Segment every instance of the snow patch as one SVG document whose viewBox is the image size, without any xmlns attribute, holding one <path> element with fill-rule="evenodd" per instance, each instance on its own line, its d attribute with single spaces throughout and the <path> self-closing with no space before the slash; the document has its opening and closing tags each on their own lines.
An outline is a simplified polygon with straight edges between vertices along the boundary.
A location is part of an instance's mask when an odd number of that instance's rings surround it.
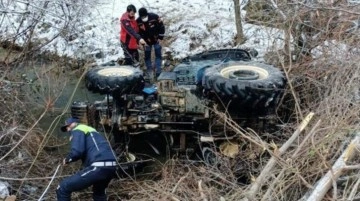
<svg viewBox="0 0 360 201">
<path fill-rule="evenodd" d="M 5 198 L 8 196 L 9 196 L 9 192 L 8 188 L 9 186 L 8 182 L 4 182 L 0 181 L 0 198 L 4 199 Z"/>
</svg>

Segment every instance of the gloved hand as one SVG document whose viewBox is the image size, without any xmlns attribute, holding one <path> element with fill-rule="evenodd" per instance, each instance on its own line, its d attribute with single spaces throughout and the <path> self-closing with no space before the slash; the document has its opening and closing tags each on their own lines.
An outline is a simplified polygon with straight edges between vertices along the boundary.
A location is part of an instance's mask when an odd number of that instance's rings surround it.
<svg viewBox="0 0 360 201">
<path fill-rule="evenodd" d="M 63 161 L 63 162 L 64 167 L 67 163 L 66 158 L 64 158 Z"/>
<path fill-rule="evenodd" d="M 163 45 L 162 42 L 164 40 L 158 39 L 157 42 L 161 47 Z"/>
<path fill-rule="evenodd" d="M 139 44 L 143 45 L 147 45 L 145 40 L 144 39 L 140 39 L 139 42 Z"/>
<path fill-rule="evenodd" d="M 63 164 L 64 166 L 71 162 L 73 160 L 66 158 L 63 159 Z"/>
</svg>

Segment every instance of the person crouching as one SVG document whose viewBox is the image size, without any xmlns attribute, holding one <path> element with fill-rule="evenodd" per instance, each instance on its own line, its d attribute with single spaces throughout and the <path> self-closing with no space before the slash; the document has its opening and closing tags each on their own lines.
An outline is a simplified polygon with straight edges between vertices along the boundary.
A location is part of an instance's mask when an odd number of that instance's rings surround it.
<svg viewBox="0 0 360 201">
<path fill-rule="evenodd" d="M 79 119 L 71 117 L 65 121 L 65 125 L 61 127 L 61 131 L 66 132 L 70 132 L 71 149 L 67 156 L 63 160 L 63 166 L 81 159 L 83 168 L 75 174 L 61 181 L 56 191 L 58 201 L 70 201 L 72 192 L 79 191 L 91 186 L 93 191 L 93 201 L 107 201 L 105 190 L 112 179 L 116 174 L 116 165 L 117 165 L 115 156 L 108 142 L 101 134 L 91 127 L 80 123 Z"/>
</svg>

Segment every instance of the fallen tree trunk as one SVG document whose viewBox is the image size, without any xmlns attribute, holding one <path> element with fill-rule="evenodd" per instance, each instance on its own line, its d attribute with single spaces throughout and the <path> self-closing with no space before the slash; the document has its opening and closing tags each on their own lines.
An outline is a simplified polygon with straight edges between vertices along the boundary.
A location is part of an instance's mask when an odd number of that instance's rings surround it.
<svg viewBox="0 0 360 201">
<path fill-rule="evenodd" d="M 302 198 L 299 200 L 314 201 L 321 201 L 330 188 L 333 182 L 333 181 L 337 180 L 344 170 L 349 169 L 353 169 L 351 168 L 347 168 L 352 166 L 346 166 L 346 162 L 352 159 L 354 155 L 356 150 L 360 147 L 360 133 L 357 133 L 353 140 L 352 140 L 348 146 L 338 159 L 336 161 L 329 171 L 318 181 L 313 190 Z"/>
</svg>

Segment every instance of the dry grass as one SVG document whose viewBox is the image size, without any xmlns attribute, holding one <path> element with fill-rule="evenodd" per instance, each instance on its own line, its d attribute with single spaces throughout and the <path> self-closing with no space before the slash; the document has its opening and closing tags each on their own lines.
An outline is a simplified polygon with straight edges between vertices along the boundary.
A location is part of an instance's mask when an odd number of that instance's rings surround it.
<svg viewBox="0 0 360 201">
<path fill-rule="evenodd" d="M 292 134 L 298 125 L 309 112 L 314 112 L 315 116 L 308 126 L 287 152 L 277 159 L 277 164 L 268 174 L 268 178 L 256 195 L 256 200 L 273 198 L 268 200 L 297 200 L 304 196 L 329 169 L 359 128 L 360 88 L 360 61 L 359 54 L 360 41 L 358 35 L 346 33 L 347 25 L 341 23 L 360 16 L 352 10 L 357 8 L 339 5 L 335 8 L 322 10 L 325 14 L 319 12 L 311 28 L 316 30 L 321 29 L 323 34 L 318 37 L 314 44 L 330 43 L 336 40 L 333 46 L 322 46 L 322 55 L 315 58 L 302 55 L 295 61 L 283 57 L 290 57 L 285 49 L 274 53 L 280 58 L 277 62 L 288 76 L 288 87 L 278 109 L 281 126 L 277 133 L 257 133 L 239 127 L 222 113 L 217 114 L 225 120 L 227 127 L 237 133 L 240 152 L 235 159 L 227 158 L 218 153 L 218 162 L 214 167 L 198 162 L 173 159 L 166 162 L 161 168 L 161 173 L 158 177 L 145 180 L 122 179 L 113 181 L 108 190 L 110 200 L 221 200 L 236 201 L 246 196 L 252 181 L 257 177 L 271 156 L 276 156 L 277 150 Z M 54 124 L 46 131 L 38 127 L 38 121 L 46 115 L 59 113 L 59 108 L 54 108 L 54 103 L 61 92 L 66 80 L 59 65 L 55 65 L 54 71 L 42 67 L 37 73 L 37 81 L 33 84 L 29 83 L 11 67 L 2 62 L 0 68 L 1 76 L 0 83 L 0 107 L 0 162 L 1 179 L 9 182 L 13 193 L 18 195 L 21 199 L 36 200 L 44 190 L 64 154 L 66 140 L 51 138 L 52 133 L 60 119 L 54 116 Z M 337 181 L 337 187 L 330 190 L 323 200 L 346 200 L 358 191 L 358 170 L 344 171 L 344 176 Z M 61 169 L 46 198 L 54 201 L 56 185 L 61 178 L 77 170 L 77 166 L 69 166 L 65 169 Z M 285 24 L 295 26 L 294 22 L 309 12 L 316 14 L 319 9 L 305 6 L 298 15 Z M 91 197 L 90 189 L 74 194 L 74 200 L 86 200 Z M 344 43 L 350 48 L 342 51 Z M 34 104 L 34 95 L 40 99 Z M 289 33 L 293 34 L 294 29 L 288 28 Z M 29 186 L 36 187 L 35 191 L 31 191 Z M 331 18 L 327 16 L 341 16 L 336 18 Z M 356 164 L 360 161 L 356 160 L 351 162 Z M 323 23 L 330 25 L 324 28 Z M 341 24 L 334 28 L 333 24 Z M 336 15 L 340 13 L 347 13 L 344 15 Z"/>
</svg>

